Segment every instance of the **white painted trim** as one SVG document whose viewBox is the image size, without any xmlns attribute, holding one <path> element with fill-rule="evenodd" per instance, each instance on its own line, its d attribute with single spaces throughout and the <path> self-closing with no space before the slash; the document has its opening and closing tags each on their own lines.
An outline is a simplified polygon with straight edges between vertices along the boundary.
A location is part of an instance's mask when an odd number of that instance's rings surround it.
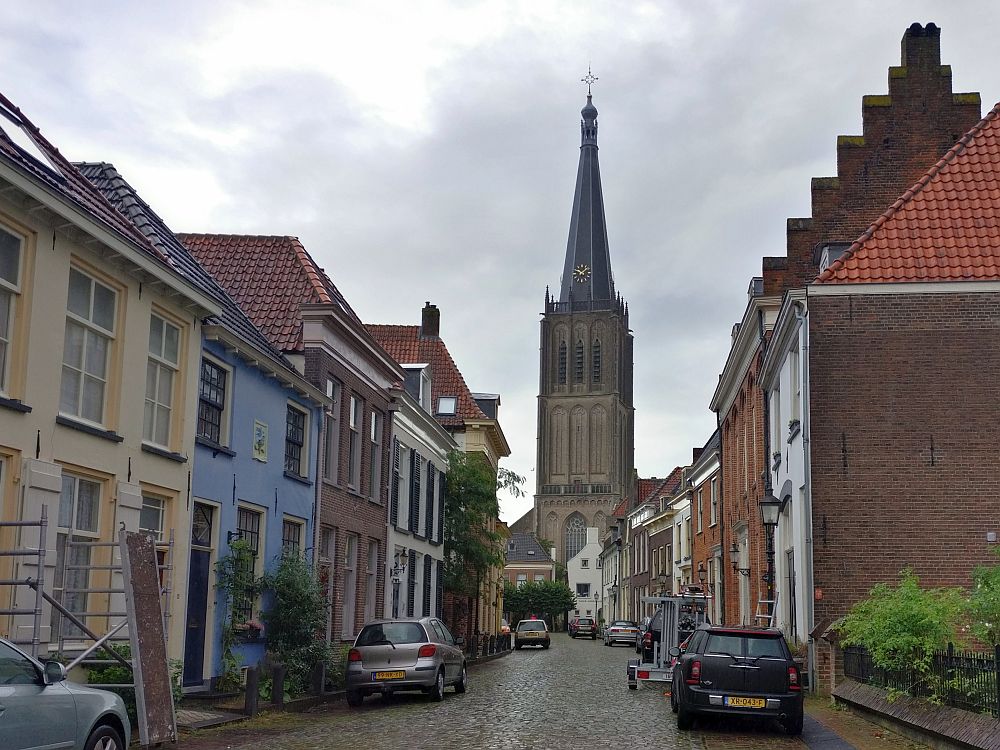
<svg viewBox="0 0 1000 750">
<path fill-rule="evenodd" d="M 1000 281 L 943 281 L 935 282 L 858 283 L 852 284 L 811 284 L 806 289 L 807 296 L 850 296 L 920 294 L 939 294 L 1000 292 Z"/>
</svg>

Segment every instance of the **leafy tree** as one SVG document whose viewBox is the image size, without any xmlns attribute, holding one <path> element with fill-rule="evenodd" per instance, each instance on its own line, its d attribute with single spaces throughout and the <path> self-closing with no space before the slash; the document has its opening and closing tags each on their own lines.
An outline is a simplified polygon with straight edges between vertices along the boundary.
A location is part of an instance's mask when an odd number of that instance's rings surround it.
<svg viewBox="0 0 1000 750">
<path fill-rule="evenodd" d="M 505 609 L 510 612 L 515 621 L 534 615 L 545 617 L 551 623 L 553 618 L 577 607 L 575 596 L 565 582 L 557 581 L 526 582 L 517 588 L 508 584 L 505 588 L 504 601 Z"/>
<path fill-rule="evenodd" d="M 521 486 L 524 478 L 502 467 L 495 473 L 483 456 L 455 451 L 449 455 L 449 466 L 446 478 L 446 503 L 444 538 L 445 554 L 444 580 L 448 590 L 468 596 L 475 596 L 483 576 L 492 568 L 503 566 L 503 534 L 490 529 L 499 512 L 497 490 L 504 490 L 518 497 L 524 494 Z"/>
<path fill-rule="evenodd" d="M 882 582 L 871 590 L 869 598 L 854 605 L 838 629 L 845 645 L 861 645 L 870 653 L 876 666 L 885 669 L 908 669 L 912 667 L 918 675 L 928 675 L 933 652 L 947 648 L 948 642 L 957 642 L 958 627 L 965 608 L 965 600 L 961 588 L 945 588 L 923 589 L 916 574 L 909 567 L 901 572 L 898 588 Z"/>
<path fill-rule="evenodd" d="M 971 621 L 971 629 L 976 638 L 992 646 L 1000 645 L 1000 564 L 992 566 L 977 566 L 972 573 L 973 586 L 969 604 L 969 613 Z M 1000 557 L 1000 548 L 994 551 Z"/>
<path fill-rule="evenodd" d="M 287 691 L 293 695 L 306 692 L 311 671 L 316 663 L 331 660 L 332 653 L 323 636 L 327 618 L 327 605 L 318 580 L 307 563 L 295 555 L 285 555 L 261 578 L 260 587 L 270 595 L 270 605 L 262 614 L 269 651 L 287 667 Z"/>
</svg>

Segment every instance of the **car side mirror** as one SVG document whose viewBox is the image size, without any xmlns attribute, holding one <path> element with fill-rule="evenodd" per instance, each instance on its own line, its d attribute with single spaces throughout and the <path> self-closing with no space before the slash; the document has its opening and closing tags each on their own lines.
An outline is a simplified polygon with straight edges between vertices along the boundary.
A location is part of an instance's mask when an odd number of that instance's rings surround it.
<svg viewBox="0 0 1000 750">
<path fill-rule="evenodd" d="M 44 666 L 44 677 L 46 685 L 56 684 L 67 679 L 67 674 L 65 666 L 59 662 L 55 661 L 47 661 Z"/>
<path fill-rule="evenodd" d="M 680 648 L 675 646 L 676 647 L 672 647 L 668 650 L 668 654 L 672 657 L 676 658 L 680 656 L 682 652 Z"/>
<path fill-rule="evenodd" d="M 457 636 L 455 639 L 455 644 L 458 646 L 463 646 L 465 645 L 465 641 L 464 636 Z"/>
</svg>

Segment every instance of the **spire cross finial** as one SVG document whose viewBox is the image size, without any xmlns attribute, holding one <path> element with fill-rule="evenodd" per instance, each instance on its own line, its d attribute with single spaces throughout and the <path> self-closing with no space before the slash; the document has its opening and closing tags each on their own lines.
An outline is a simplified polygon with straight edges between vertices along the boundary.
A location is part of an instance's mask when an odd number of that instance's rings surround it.
<svg viewBox="0 0 1000 750">
<path fill-rule="evenodd" d="M 592 74 L 590 65 L 588 65 L 588 74 L 580 80 L 588 85 L 588 96 L 592 95 L 591 94 L 591 88 L 593 83 L 600 79 Z"/>
</svg>

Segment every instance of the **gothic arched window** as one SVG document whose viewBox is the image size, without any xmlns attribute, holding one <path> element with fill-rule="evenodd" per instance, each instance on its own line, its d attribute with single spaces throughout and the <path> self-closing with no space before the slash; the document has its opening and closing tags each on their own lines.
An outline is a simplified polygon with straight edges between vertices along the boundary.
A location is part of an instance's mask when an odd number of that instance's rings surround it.
<svg viewBox="0 0 1000 750">
<path fill-rule="evenodd" d="M 559 343 L 558 354 L 558 384 L 565 385 L 567 381 L 567 345 L 565 341 Z"/>
<path fill-rule="evenodd" d="M 575 383 L 583 383 L 584 367 L 584 346 L 582 340 L 578 340 L 575 350 L 575 357 L 574 380 Z"/>
<path fill-rule="evenodd" d="M 602 371 L 602 353 L 600 339 L 595 339 L 592 345 L 592 382 L 596 384 L 601 383 Z"/>
<path fill-rule="evenodd" d="M 568 519 L 565 529 L 565 541 L 566 561 L 569 561 L 581 551 L 586 543 L 586 526 L 582 517 L 578 514 L 575 514 Z"/>
</svg>

